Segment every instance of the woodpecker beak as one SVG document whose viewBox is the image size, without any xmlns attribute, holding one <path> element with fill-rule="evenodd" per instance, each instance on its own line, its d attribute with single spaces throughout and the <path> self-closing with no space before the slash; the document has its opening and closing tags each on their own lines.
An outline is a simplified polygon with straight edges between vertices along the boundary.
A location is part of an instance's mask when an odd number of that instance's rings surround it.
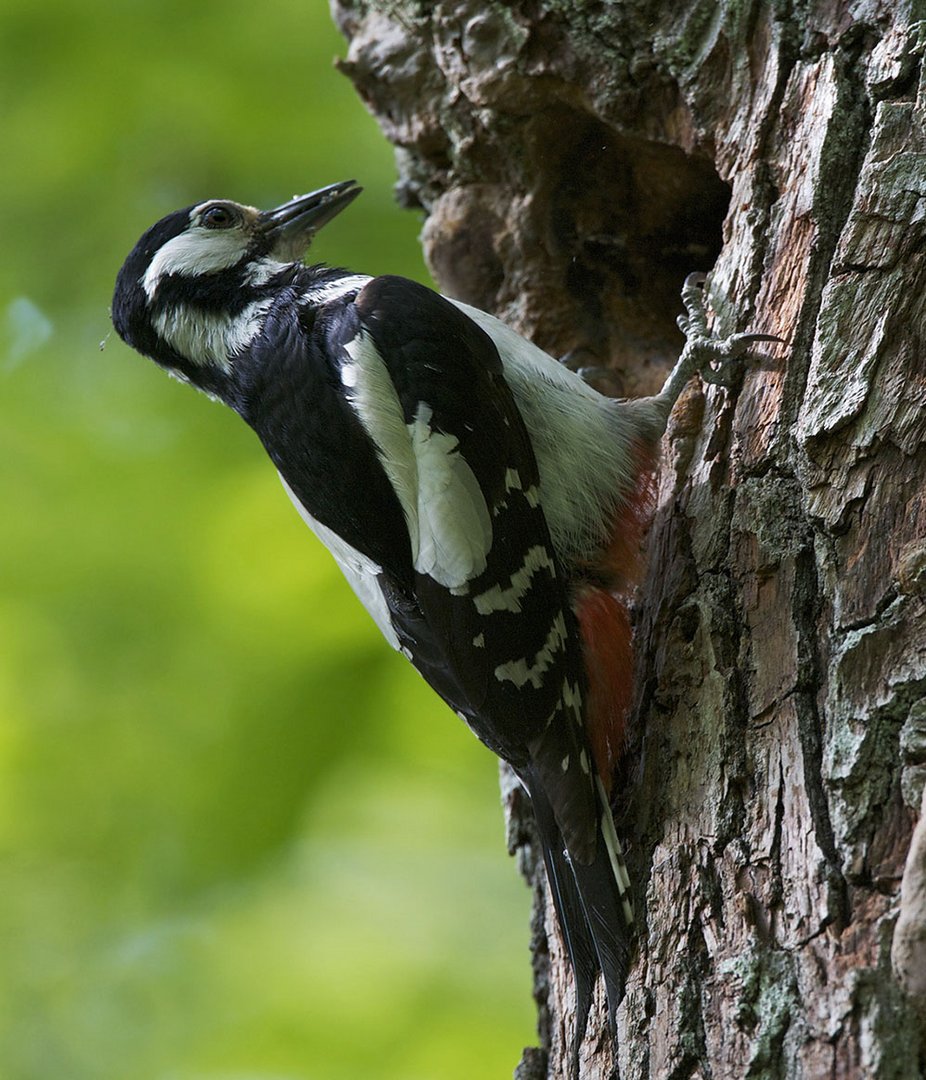
<svg viewBox="0 0 926 1080">
<path fill-rule="evenodd" d="M 261 213 L 260 224 L 270 239 L 274 253 L 298 256 L 308 247 L 315 233 L 350 204 L 363 190 L 353 179 L 332 184 L 311 193 L 295 197 L 277 208 Z"/>
</svg>

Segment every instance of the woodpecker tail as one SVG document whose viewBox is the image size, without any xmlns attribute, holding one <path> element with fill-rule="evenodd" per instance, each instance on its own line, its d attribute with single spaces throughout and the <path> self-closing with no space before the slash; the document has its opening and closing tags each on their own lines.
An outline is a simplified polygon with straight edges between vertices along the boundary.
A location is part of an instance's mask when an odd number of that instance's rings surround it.
<svg viewBox="0 0 926 1080">
<path fill-rule="evenodd" d="M 528 784 L 552 897 L 573 970 L 576 990 L 576 1027 L 572 1051 L 573 1076 L 578 1077 L 578 1054 L 584 1037 L 598 972 L 604 976 L 611 1030 L 616 1033 L 616 1011 L 623 995 L 629 962 L 632 910 L 629 900 L 629 881 L 604 788 L 598 781 L 599 815 L 595 858 L 585 865 L 568 856 L 549 801 L 538 784 Z"/>
</svg>

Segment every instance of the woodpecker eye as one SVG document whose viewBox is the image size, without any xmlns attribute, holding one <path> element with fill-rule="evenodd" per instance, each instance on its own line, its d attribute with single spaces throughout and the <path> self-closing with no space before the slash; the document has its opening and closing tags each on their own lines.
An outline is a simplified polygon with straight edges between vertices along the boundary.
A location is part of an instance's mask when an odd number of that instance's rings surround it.
<svg viewBox="0 0 926 1080">
<path fill-rule="evenodd" d="M 238 216 L 232 208 L 224 205 L 216 205 L 208 208 L 202 213 L 200 220 L 202 225 L 210 229 L 225 229 L 234 226 L 238 220 Z"/>
</svg>

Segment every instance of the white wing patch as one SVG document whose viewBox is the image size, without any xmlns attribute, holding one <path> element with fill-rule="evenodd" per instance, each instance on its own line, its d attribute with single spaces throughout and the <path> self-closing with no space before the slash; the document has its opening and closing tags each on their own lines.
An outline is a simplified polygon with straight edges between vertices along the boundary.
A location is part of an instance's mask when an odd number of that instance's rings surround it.
<svg viewBox="0 0 926 1080">
<path fill-rule="evenodd" d="M 455 436 L 434 431 L 431 427 L 432 409 L 423 401 L 418 407 L 414 422 L 409 427 L 418 474 L 418 504 L 419 544 L 415 568 L 451 590 L 465 590 L 467 583 L 485 570 L 486 558 L 492 542 L 492 525 L 485 499 L 475 474 L 459 452 L 459 443 Z"/>
<path fill-rule="evenodd" d="M 332 554 L 353 591 L 374 620 L 388 643 L 396 650 L 400 650 L 400 641 L 392 624 L 389 609 L 377 579 L 382 570 L 374 561 L 355 549 L 333 531 L 313 518 L 281 475 L 280 479 L 287 493 L 303 520 Z"/>
<path fill-rule="evenodd" d="M 417 488 L 417 467 L 401 404 L 384 362 L 367 334 L 362 331 L 344 347 L 352 362 L 344 367 L 350 372 L 345 384 L 347 401 L 356 412 L 367 433 L 376 445 L 379 458 L 402 507 L 411 541 L 413 561 L 417 562 L 418 551 Z"/>
<path fill-rule="evenodd" d="M 386 366 L 368 335 L 362 332 L 345 347 L 351 362 L 342 367 L 341 378 L 349 401 L 377 448 L 379 458 L 402 507 L 411 542 L 413 564 L 418 572 L 428 575 L 451 590 L 465 592 L 469 581 L 483 572 L 492 540 L 492 524 L 484 497 L 474 473 L 460 453 L 456 437 L 435 431 L 430 425 L 433 409 L 422 401 L 411 424 L 405 423 L 402 407 Z"/>
<path fill-rule="evenodd" d="M 162 339 L 184 358 L 201 366 L 214 364 L 226 371 L 230 368 L 231 358 L 246 347 L 261 330 L 265 316 L 274 301 L 269 298 L 248 304 L 238 314 L 231 317 L 214 312 L 203 311 L 183 304 L 177 304 L 158 313 L 153 320 L 153 326 Z"/>
</svg>

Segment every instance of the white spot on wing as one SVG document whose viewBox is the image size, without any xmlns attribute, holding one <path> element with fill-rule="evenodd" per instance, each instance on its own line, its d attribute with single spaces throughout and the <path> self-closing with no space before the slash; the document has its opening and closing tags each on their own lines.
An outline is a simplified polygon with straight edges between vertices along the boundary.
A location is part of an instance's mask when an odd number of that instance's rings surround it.
<svg viewBox="0 0 926 1080">
<path fill-rule="evenodd" d="M 578 685 L 571 685 L 567 678 L 564 682 L 562 690 L 562 700 L 565 706 L 573 710 L 578 714 L 580 713 L 582 704 L 582 696 Z"/>
<path fill-rule="evenodd" d="M 448 298 L 492 338 L 501 358 L 505 377 L 530 436 L 541 479 L 539 490 L 531 489 L 528 500 L 540 499 L 556 552 L 583 558 L 609 540 L 616 509 L 629 494 L 637 475 L 630 446 L 638 427 L 629 422 L 626 404 L 617 404 L 596 393 L 581 378 L 494 317 L 461 302 Z"/>
<path fill-rule="evenodd" d="M 346 363 L 341 366 L 340 373 L 341 382 L 346 387 L 351 388 L 356 386 L 358 381 L 359 373 L 358 365 L 351 363 Z"/>
<path fill-rule="evenodd" d="M 506 472 L 505 480 L 506 492 L 523 491 L 525 499 L 531 508 L 536 508 L 540 502 L 540 495 L 537 485 L 533 485 L 524 490 L 520 474 L 516 469 L 509 468 Z M 495 517 L 509 506 L 506 499 L 501 499 L 492 510 Z M 504 421 L 508 422 L 507 416 Z"/>
<path fill-rule="evenodd" d="M 519 688 L 528 683 L 537 690 L 542 686 L 544 675 L 566 642 L 566 629 L 562 611 L 555 617 L 545 643 L 535 656 L 533 664 L 529 665 L 525 659 L 519 659 L 496 667 L 494 674 L 499 681 L 509 681 Z"/>
<path fill-rule="evenodd" d="M 532 579 L 537 570 L 546 568 L 555 576 L 555 565 L 547 549 L 542 545 L 533 546 L 527 553 L 522 567 L 510 577 L 510 587 L 506 588 L 496 585 L 473 599 L 477 612 L 484 615 L 500 611 L 505 611 L 517 613 L 521 611 L 521 601 L 530 589 Z"/>
</svg>

